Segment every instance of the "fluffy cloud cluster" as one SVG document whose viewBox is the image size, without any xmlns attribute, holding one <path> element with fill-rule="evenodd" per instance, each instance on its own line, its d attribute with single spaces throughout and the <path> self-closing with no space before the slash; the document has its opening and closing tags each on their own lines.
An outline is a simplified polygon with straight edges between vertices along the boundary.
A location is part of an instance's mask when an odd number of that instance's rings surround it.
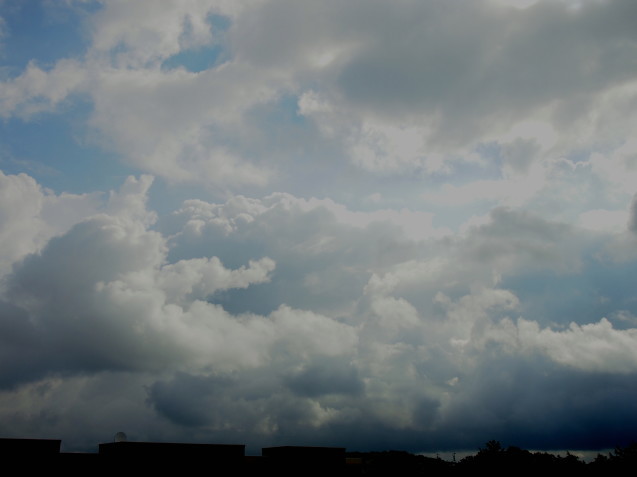
<svg viewBox="0 0 637 477">
<path fill-rule="evenodd" d="M 91 422 L 84 439 L 106 440 L 115 421 L 140 437 L 185 436 L 202 440 L 238 438 L 254 446 L 298 440 L 308 443 L 347 442 L 349 446 L 382 447 L 387 432 L 393 441 L 417 449 L 478 444 L 490 431 L 515 436 L 514 427 L 525 424 L 518 437 L 532 443 L 538 430 L 528 428 L 529 415 L 541 410 L 523 399 L 519 413 L 493 408 L 492 399 L 520 400 L 519 367 L 528 369 L 536 386 L 546 392 L 571 392 L 572 383 L 556 384 L 557 377 L 574 370 L 582 377 L 577 386 L 593 386 L 582 376 L 609 376 L 621 387 L 628 385 L 637 370 L 637 335 L 629 323 L 602 317 L 577 325 L 577 317 L 565 317 L 566 328 L 541 316 L 522 317 L 526 305 L 514 282 L 529 274 L 564 274 L 566 283 L 584 268 L 604 265 L 579 263 L 594 239 L 571 227 L 510 210 L 495 210 L 486 222 L 468 229 L 464 237 L 450 238 L 447 234 L 407 238 L 395 218 L 385 212 L 358 215 L 331 201 L 306 200 L 282 193 L 259 199 L 236 197 L 219 204 L 188 200 L 171 216 L 159 218 L 144 205 L 152 178 L 130 178 L 98 208 L 36 246 L 26 256 L 14 253 L 12 271 L 4 276 L 2 310 L 2 353 L 0 411 L 8 425 L 27 433 L 31 425 L 76 439 L 62 419 Z M 546 412 L 568 426 L 574 418 L 566 403 L 556 400 Z M 7 176 L 2 192 L 9 197 L 20 197 L 15 182 L 38 186 L 26 176 Z M 12 229 L 28 238 L 43 220 L 32 209 L 22 220 L 30 226 Z M 88 402 L 103 407 L 113 420 L 89 417 Z M 568 444 L 594 445 L 594 439 L 587 441 L 565 432 Z M 498 424 L 469 415 L 472 408 L 477 413 L 490 412 Z M 59 402 L 89 401 L 73 411 Z M 98 390 L 125 402 L 105 403 Z M 590 413 L 596 403 L 587 403 L 578 413 Z M 42 414 L 58 416 L 42 424 Z M 482 377 L 486 376 L 495 388 L 487 389 Z M 464 426 L 472 430 L 458 441 Z M 423 441 L 407 444 L 416 436 Z"/>
</svg>

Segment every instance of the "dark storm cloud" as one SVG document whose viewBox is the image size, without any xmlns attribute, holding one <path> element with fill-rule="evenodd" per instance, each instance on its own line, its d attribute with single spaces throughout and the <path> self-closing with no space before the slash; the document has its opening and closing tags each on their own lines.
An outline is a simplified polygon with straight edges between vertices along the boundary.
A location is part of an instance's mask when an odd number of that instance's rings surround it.
<svg viewBox="0 0 637 477">
<path fill-rule="evenodd" d="M 309 445 L 332 445 L 342 443 L 352 449 L 362 450 L 399 448 L 414 452 L 424 450 L 476 450 L 488 440 L 498 438 L 503 444 L 535 449 L 599 449 L 628 444 L 634 437 L 633 429 L 637 421 L 637 408 L 632 397 L 635 391 L 634 374 L 621 376 L 573 371 L 550 363 L 537 356 L 526 359 L 512 358 L 493 352 L 473 373 L 467 373 L 450 393 L 449 401 L 443 406 L 438 399 L 423 397 L 414 407 L 413 421 L 407 426 L 385 421 L 365 411 L 369 396 L 360 395 L 356 402 L 363 412 L 347 414 L 314 428 L 306 419 L 306 404 L 280 392 L 276 386 L 268 386 L 269 390 L 249 384 L 254 375 L 241 377 L 203 377 L 178 375 L 169 381 L 156 383 L 149 388 L 148 400 L 161 415 L 186 428 L 221 429 L 229 422 L 240 423 L 244 431 L 252 429 L 252 436 L 242 436 L 250 442 L 274 442 L 285 445 L 295 439 Z M 280 427 L 276 433 L 264 426 L 267 421 L 278 422 Z M 238 430 L 235 426 L 227 431 L 233 434 Z"/>
<path fill-rule="evenodd" d="M 481 363 L 475 374 L 468 375 L 460 386 L 472 388 L 466 395 L 472 395 L 471 402 L 455 402 L 450 411 L 445 432 L 452 436 L 464 434 L 467 438 L 467 448 L 474 447 L 496 435 L 503 443 L 528 448 L 558 449 L 562 448 L 583 449 L 611 448 L 617 445 L 625 445 L 634 438 L 634 427 L 637 420 L 637 407 L 630 397 L 635 391 L 635 374 L 617 375 L 576 371 L 553 364 L 538 356 L 525 359 L 506 357 L 493 353 Z M 458 396 L 465 395 L 465 391 L 458 390 Z"/>
</svg>

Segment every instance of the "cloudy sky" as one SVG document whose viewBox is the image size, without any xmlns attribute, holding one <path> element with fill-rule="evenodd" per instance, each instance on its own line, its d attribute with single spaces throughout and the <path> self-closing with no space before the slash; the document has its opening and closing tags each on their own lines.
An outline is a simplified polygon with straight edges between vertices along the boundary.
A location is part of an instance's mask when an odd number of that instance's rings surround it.
<svg viewBox="0 0 637 477">
<path fill-rule="evenodd" d="M 637 3 L 633 0 L 116 0 L 0 0 L 0 434 L 4 437 L 61 438 L 64 450 L 93 450 L 122 430 L 133 440 L 244 443 L 252 454 L 269 445 L 333 445 L 355 450 L 403 449 L 414 452 L 476 449 L 491 439 L 530 449 L 605 449 L 637 439 L 637 140 Z"/>
</svg>

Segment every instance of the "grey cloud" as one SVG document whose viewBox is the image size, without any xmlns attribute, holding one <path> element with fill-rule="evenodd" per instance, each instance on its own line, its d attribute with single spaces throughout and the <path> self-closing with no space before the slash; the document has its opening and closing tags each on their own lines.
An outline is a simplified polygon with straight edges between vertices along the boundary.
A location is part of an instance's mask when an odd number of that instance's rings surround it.
<svg viewBox="0 0 637 477">
<path fill-rule="evenodd" d="M 172 423 L 186 428 L 193 432 L 201 431 L 208 434 L 233 435 L 251 444 L 257 443 L 276 442 L 286 438 L 291 439 L 295 435 L 302 436 L 311 429 L 320 429 L 320 408 L 310 399 L 296 397 L 280 385 L 280 381 L 276 378 L 277 370 L 266 366 L 255 372 L 247 370 L 239 374 L 225 375 L 194 375 L 186 373 L 178 373 L 170 378 L 155 382 L 147 388 L 147 403 L 161 415 Z"/>
<path fill-rule="evenodd" d="M 283 194 L 264 199 L 240 202 L 235 199 L 223 205 L 200 203 L 193 209 L 183 208 L 173 219 L 172 225 L 167 222 L 158 224 L 166 227 L 165 231 L 184 229 L 175 239 L 169 255 L 172 260 L 196 256 L 212 249 L 217 250 L 229 266 L 236 266 L 255 256 L 266 255 L 274 258 L 277 264 L 276 280 L 252 289 L 232 290 L 218 297 L 226 306 L 240 306 L 236 311 L 252 311 L 266 313 L 277 307 L 281 301 L 292 306 L 309 306 L 318 311 L 338 310 L 348 305 L 364 286 L 367 279 L 367 268 L 370 263 L 382 267 L 411 253 L 411 243 L 403 238 L 399 230 L 380 220 L 367 226 L 355 227 L 339 221 L 327 203 L 310 204 L 301 199 Z"/>
<path fill-rule="evenodd" d="M 286 378 L 286 383 L 293 392 L 299 396 L 314 397 L 331 394 L 360 395 L 364 389 L 364 384 L 357 369 L 350 364 L 340 359 L 329 358 L 314 360 L 310 365 L 293 374 Z"/>
<path fill-rule="evenodd" d="M 158 413 L 173 422 L 186 427 L 200 427 L 211 423 L 211 411 L 214 407 L 214 402 L 211 402 L 211 395 L 216 394 L 223 395 L 233 384 L 233 379 L 229 377 L 214 377 L 197 376 L 184 373 L 178 373 L 169 381 L 157 381 L 148 387 L 148 402 L 155 408 Z"/>
<path fill-rule="evenodd" d="M 21 383 L 39 379 L 47 372 L 41 356 L 42 348 L 46 346 L 44 338 L 35 330 L 27 312 L 23 309 L 5 301 L 0 301 L 0 389 L 12 388 L 17 383 Z"/>
<path fill-rule="evenodd" d="M 539 153 L 541 148 L 536 141 L 532 140 L 518 138 L 511 143 L 503 145 L 501 153 L 507 165 L 513 172 L 518 173 L 526 172 Z"/>
<path fill-rule="evenodd" d="M 467 141 L 493 121 L 509 121 L 556 100 L 568 103 L 581 100 L 581 96 L 634 77 L 635 65 L 631 59 L 636 39 L 626 20 L 633 14 L 634 5 L 628 1 L 599 3 L 584 3 L 576 11 L 559 2 L 539 2 L 525 10 L 497 8 L 485 2 L 454 4 L 434 2 L 408 4 L 402 9 L 387 8 L 375 37 L 353 55 L 340 72 L 338 84 L 342 87 L 343 99 L 362 109 L 381 115 L 391 114 L 393 118 L 427 115 L 439 117 L 439 134 L 457 141 Z"/>
<path fill-rule="evenodd" d="M 496 208 L 490 214 L 492 222 L 476 228 L 467 241 L 465 251 L 467 258 L 491 263 L 503 272 L 510 266 L 519 266 L 523 263 L 529 269 L 538 267 L 567 271 L 576 271 L 581 263 L 580 253 L 585 241 L 577 238 L 579 232 L 571 226 L 563 223 L 548 221 L 538 216 L 522 211 L 504 208 Z"/>
<path fill-rule="evenodd" d="M 59 300 L 66 295 L 65 290 L 73 290 L 81 295 L 87 295 L 99 281 L 108 282 L 117 278 L 120 274 L 136 270 L 156 261 L 157 257 L 161 252 L 161 238 L 150 232 L 140 243 L 129 246 L 124 230 L 107 217 L 89 220 L 75 226 L 65 236 L 52 238 L 41 254 L 28 256 L 15 271 L 10 280 L 11 285 L 9 292 L 18 302 L 22 300 L 29 302 L 31 298 L 45 302 L 64 306 L 64 302 Z M 62 271 L 67 275 L 65 280 L 57 279 Z"/>
<path fill-rule="evenodd" d="M 630 207 L 629 211 L 628 230 L 634 233 L 637 233 L 637 193 L 633 198 Z"/>
<path fill-rule="evenodd" d="M 152 352 L 152 347 L 142 352 L 132 330 L 136 323 L 116 308 L 101 302 L 96 287 L 99 282 L 115 280 L 120 274 L 147 266 L 148 261 L 153 261 L 158 251 L 152 241 L 141 241 L 137 246 L 127 243 L 130 237 L 118 237 L 119 230 L 115 227 L 108 232 L 109 221 L 97 219 L 74 226 L 68 234 L 51 240 L 40 255 L 32 255 L 26 258 L 7 279 L 7 297 L 23 311 L 29 324 L 30 343 L 18 352 L 37 357 L 33 366 L 43 372 L 79 372 L 138 367 L 134 364 L 146 352 L 161 360 L 162 352 Z"/>
</svg>

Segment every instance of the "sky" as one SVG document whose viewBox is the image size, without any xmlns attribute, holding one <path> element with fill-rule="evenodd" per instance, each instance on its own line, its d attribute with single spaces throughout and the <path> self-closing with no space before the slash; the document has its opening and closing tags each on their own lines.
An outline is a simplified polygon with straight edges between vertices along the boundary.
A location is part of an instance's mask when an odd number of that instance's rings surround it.
<svg viewBox="0 0 637 477">
<path fill-rule="evenodd" d="M 490 440 L 529 449 L 611 449 L 637 439 L 637 75 L 637 2 L 631 0 L 139 0 L 0 0 L 0 436 L 63 439 L 63 450 L 93 450 L 122 430 L 133 441 L 245 443 L 249 454 L 273 445 L 327 445 L 362 451 L 398 449 L 413 452 L 476 450 Z"/>
</svg>

